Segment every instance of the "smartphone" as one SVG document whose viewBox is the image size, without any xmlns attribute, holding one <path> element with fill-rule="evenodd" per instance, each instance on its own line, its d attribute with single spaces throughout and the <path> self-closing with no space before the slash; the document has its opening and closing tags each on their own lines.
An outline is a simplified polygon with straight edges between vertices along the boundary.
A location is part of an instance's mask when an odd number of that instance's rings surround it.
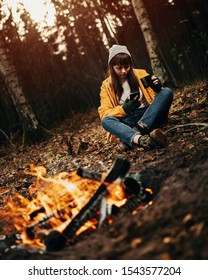
<svg viewBox="0 0 208 280">
<path fill-rule="evenodd" d="M 131 92 L 130 95 L 130 99 L 134 99 L 137 95 L 138 97 L 140 93 L 139 92 L 139 91 L 134 91 L 136 92 Z"/>
</svg>

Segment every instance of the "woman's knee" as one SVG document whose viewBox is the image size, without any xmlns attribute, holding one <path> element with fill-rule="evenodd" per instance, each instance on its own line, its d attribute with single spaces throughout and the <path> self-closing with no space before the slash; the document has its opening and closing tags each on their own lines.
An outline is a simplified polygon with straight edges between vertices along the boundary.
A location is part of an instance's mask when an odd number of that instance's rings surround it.
<svg viewBox="0 0 208 280">
<path fill-rule="evenodd" d="M 163 98 L 168 101 L 171 102 L 173 101 L 173 92 L 170 88 L 166 87 L 164 87 L 162 91 L 161 90 L 162 96 Z"/>
<path fill-rule="evenodd" d="M 106 129 L 109 125 L 110 124 L 113 122 L 117 121 L 117 118 L 112 116 L 108 116 L 104 117 L 101 121 L 101 124 L 104 129 Z"/>
</svg>

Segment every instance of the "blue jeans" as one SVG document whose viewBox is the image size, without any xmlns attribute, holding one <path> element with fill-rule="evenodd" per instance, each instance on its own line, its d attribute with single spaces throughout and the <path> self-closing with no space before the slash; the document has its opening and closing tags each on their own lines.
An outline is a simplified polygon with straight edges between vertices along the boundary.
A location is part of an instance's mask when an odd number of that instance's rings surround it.
<svg viewBox="0 0 208 280">
<path fill-rule="evenodd" d="M 168 122 L 168 114 L 171 104 L 173 100 L 173 94 L 172 90 L 165 86 L 160 92 L 158 92 L 153 101 L 148 107 L 140 108 L 121 118 L 112 116 L 107 116 L 102 119 L 102 125 L 104 129 L 119 138 L 123 142 L 128 145 L 132 147 L 132 140 L 138 132 L 135 128 L 136 123 L 141 124 L 147 128 L 150 131 L 155 128 L 159 127 L 164 124 Z"/>
</svg>

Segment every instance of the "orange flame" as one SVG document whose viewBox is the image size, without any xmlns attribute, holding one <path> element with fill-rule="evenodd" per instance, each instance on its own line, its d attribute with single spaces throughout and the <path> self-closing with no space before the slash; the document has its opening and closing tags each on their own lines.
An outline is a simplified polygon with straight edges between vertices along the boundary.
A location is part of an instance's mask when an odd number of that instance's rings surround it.
<svg viewBox="0 0 208 280">
<path fill-rule="evenodd" d="M 37 167 L 32 164 L 30 167 L 31 171 L 25 173 L 36 177 L 36 182 L 29 187 L 29 192 L 30 198 L 26 198 L 17 193 L 12 196 L 8 202 L 8 204 L 15 222 L 15 227 L 21 235 L 23 244 L 27 244 L 35 246 L 39 248 L 44 248 L 43 239 L 52 230 L 56 230 L 62 233 L 65 228 L 70 222 L 79 212 L 89 200 L 92 195 L 99 187 L 100 183 L 91 179 L 82 178 L 75 173 L 62 172 L 52 178 L 47 176 L 47 173 L 45 168 L 41 166 Z M 111 203 L 119 207 L 123 205 L 127 200 L 121 181 L 119 179 L 107 185 L 108 192 L 107 203 Z M 85 223 L 75 234 L 78 235 L 85 230 L 89 228 L 93 228 L 96 229 L 96 221 L 92 220 Z M 34 238 L 28 237 L 27 228 L 31 228 L 34 232 Z"/>
</svg>

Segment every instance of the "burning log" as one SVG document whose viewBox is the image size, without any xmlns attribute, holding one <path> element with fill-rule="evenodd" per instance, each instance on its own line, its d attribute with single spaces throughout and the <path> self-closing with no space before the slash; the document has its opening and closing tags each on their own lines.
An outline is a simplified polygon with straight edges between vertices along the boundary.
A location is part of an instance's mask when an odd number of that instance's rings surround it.
<svg viewBox="0 0 208 280">
<path fill-rule="evenodd" d="M 85 168 L 79 168 L 77 171 L 77 175 L 78 175 L 83 178 L 86 178 L 98 181 L 101 181 L 102 175 L 102 173 L 94 172 Z"/>
<path fill-rule="evenodd" d="M 148 189 L 144 187 L 150 185 L 148 178 L 153 178 L 153 172 L 152 170 L 150 171 L 143 171 L 139 173 L 135 173 L 128 176 L 124 178 L 123 183 L 124 188 L 126 193 L 129 197 L 127 201 L 124 206 L 119 209 L 117 209 L 116 213 L 121 212 L 131 211 L 135 210 L 138 206 L 144 205 L 148 203 L 152 200 L 152 193 L 151 189 Z M 100 180 L 102 175 L 101 173 L 97 173 L 83 168 L 79 168 L 77 172 L 78 175 L 84 178 L 87 178 L 96 180 Z M 99 223 L 100 225 L 104 220 L 104 216 L 110 215 L 112 211 L 109 211 L 109 205 L 106 204 L 106 200 L 107 199 L 103 198 L 103 203 L 101 206 L 101 215 Z M 113 206 L 115 211 L 115 206 L 111 204 L 111 209 Z M 103 209 L 106 208 L 105 210 Z"/>
<path fill-rule="evenodd" d="M 63 234 L 69 236 L 67 237 L 72 238 L 75 232 L 78 230 L 82 223 L 83 223 L 90 219 L 92 215 L 93 212 L 97 210 L 97 208 L 100 204 L 103 197 L 107 195 L 108 192 L 106 183 L 108 183 L 114 181 L 119 178 L 124 178 L 124 177 L 127 173 L 128 172 L 130 167 L 130 163 L 127 160 L 117 159 L 111 169 L 102 181 L 99 187 L 89 201 L 81 210 L 78 214 L 66 228 L 63 233 Z"/>
<path fill-rule="evenodd" d="M 81 210 L 66 227 L 63 232 L 62 234 L 67 240 L 67 238 L 72 239 L 77 230 L 88 220 L 90 220 L 94 214 L 98 209 L 100 204 L 103 197 L 107 195 L 108 192 L 106 183 L 109 183 L 119 178 L 123 178 L 127 173 L 128 172 L 130 167 L 130 163 L 127 160 L 117 159 L 112 167 L 105 177 L 101 182 L 100 185 L 97 190 L 94 194 Z M 51 246 L 51 241 L 53 244 L 54 240 L 50 235 L 50 243 L 48 239 L 47 241 L 47 245 L 49 249 Z M 60 238 L 60 235 L 58 235 L 58 238 Z M 55 235 L 56 239 L 57 235 Z"/>
</svg>

